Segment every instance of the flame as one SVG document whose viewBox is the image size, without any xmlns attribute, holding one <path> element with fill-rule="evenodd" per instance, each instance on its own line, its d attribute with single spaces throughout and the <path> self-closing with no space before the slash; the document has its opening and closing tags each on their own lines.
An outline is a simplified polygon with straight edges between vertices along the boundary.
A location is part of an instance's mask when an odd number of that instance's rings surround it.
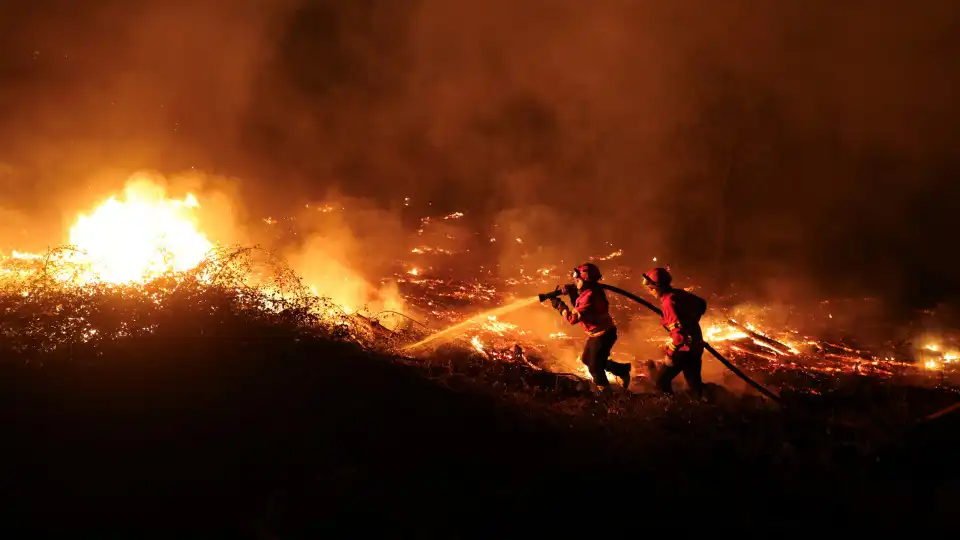
<svg viewBox="0 0 960 540">
<path fill-rule="evenodd" d="M 712 342 L 736 340 L 745 339 L 751 337 L 746 333 L 741 331 L 729 325 L 724 325 L 714 324 L 704 330 L 704 339 L 708 342 Z"/>
<path fill-rule="evenodd" d="M 960 358 L 960 351 L 953 350 L 949 350 L 939 343 L 933 342 L 924 345 L 921 352 L 926 358 L 923 363 L 924 367 L 929 370 L 942 370 L 947 364 L 951 364 Z"/>
<path fill-rule="evenodd" d="M 487 321 L 483 326 L 484 330 L 494 333 L 501 336 L 508 332 L 523 334 L 524 332 L 518 329 L 516 324 L 506 323 L 497 320 L 497 316 L 489 316 Z"/>
<path fill-rule="evenodd" d="M 474 349 L 480 353 L 485 354 L 484 348 L 482 343 L 479 338 L 479 336 L 472 336 L 471 343 Z"/>
<path fill-rule="evenodd" d="M 88 214 L 81 214 L 69 231 L 69 242 L 82 251 L 70 257 L 72 262 L 83 264 L 84 270 L 81 281 L 98 280 L 115 284 L 147 281 L 165 273 L 190 270 L 200 263 L 214 246 L 203 233 L 198 230 L 192 213 L 200 204 L 191 193 L 182 200 L 166 199 L 163 188 L 147 179 L 134 177 L 125 187 L 123 200 L 112 196 Z"/>
</svg>

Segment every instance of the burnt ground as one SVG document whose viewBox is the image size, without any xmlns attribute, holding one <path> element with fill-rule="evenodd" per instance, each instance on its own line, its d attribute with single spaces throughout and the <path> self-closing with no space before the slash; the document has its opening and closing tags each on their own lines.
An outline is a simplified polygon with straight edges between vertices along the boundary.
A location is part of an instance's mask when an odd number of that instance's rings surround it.
<svg viewBox="0 0 960 540">
<path fill-rule="evenodd" d="M 150 335 L 56 361 L 5 351 L 0 370 L 0 407 L 5 435 L 0 460 L 5 528 L 71 534 L 204 532 L 283 539 L 332 530 L 355 533 L 372 528 L 447 536 L 485 535 L 531 529 L 566 531 L 575 527 L 649 529 L 661 524 L 684 531 L 704 527 L 823 527 L 946 526 L 959 502 L 955 436 L 960 413 L 920 427 L 908 420 L 948 405 L 955 396 L 860 379 L 817 398 L 787 395 L 791 406 L 784 412 L 755 398 L 717 394 L 710 404 L 640 395 L 598 401 L 551 377 L 449 351 L 416 366 L 342 342 L 304 336 L 284 326 L 179 318 Z"/>
</svg>

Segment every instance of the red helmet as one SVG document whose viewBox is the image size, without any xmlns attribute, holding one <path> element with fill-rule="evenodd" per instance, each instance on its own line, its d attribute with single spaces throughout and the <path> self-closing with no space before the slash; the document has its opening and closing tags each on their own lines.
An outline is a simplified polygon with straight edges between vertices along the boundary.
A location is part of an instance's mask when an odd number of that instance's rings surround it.
<svg viewBox="0 0 960 540">
<path fill-rule="evenodd" d="M 658 267 L 647 271 L 642 276 L 644 285 L 652 285 L 663 288 L 669 287 L 672 281 L 672 277 L 667 269 Z"/>
<path fill-rule="evenodd" d="M 574 278 L 582 279 L 585 281 L 591 281 L 596 282 L 602 280 L 602 275 L 598 267 L 591 263 L 586 263 L 574 268 L 572 273 Z"/>
</svg>

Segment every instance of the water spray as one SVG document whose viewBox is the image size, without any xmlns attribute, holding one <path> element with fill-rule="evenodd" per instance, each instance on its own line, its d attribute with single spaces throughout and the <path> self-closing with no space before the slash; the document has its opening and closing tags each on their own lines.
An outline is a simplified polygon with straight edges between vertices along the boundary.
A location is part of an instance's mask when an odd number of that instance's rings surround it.
<svg viewBox="0 0 960 540">
<path fill-rule="evenodd" d="M 416 343 L 406 346 L 401 350 L 408 351 L 419 348 L 436 340 L 454 333 L 467 327 L 479 320 L 494 316 L 499 316 L 537 303 L 539 297 L 531 297 L 503 306 L 474 315 L 463 321 L 433 334 L 422 340 Z"/>
</svg>

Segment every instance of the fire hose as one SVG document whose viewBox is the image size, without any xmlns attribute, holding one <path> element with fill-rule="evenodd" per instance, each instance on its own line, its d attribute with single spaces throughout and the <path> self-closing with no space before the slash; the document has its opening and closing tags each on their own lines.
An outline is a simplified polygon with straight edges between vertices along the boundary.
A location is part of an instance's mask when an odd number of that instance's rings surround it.
<svg viewBox="0 0 960 540">
<path fill-rule="evenodd" d="M 753 388 L 772 401 L 782 406 L 783 402 L 779 396 L 764 387 L 749 377 L 707 343 L 704 343 L 704 348 L 733 373 Z M 657 307 L 648 301 L 632 293 L 617 287 L 601 283 L 599 284 L 602 288 L 625 297 L 644 306 L 659 316 L 662 316 L 662 311 Z M 550 293 L 540 294 L 538 297 L 541 302 L 561 296 L 568 290 L 568 287 L 562 287 Z"/>
</svg>

